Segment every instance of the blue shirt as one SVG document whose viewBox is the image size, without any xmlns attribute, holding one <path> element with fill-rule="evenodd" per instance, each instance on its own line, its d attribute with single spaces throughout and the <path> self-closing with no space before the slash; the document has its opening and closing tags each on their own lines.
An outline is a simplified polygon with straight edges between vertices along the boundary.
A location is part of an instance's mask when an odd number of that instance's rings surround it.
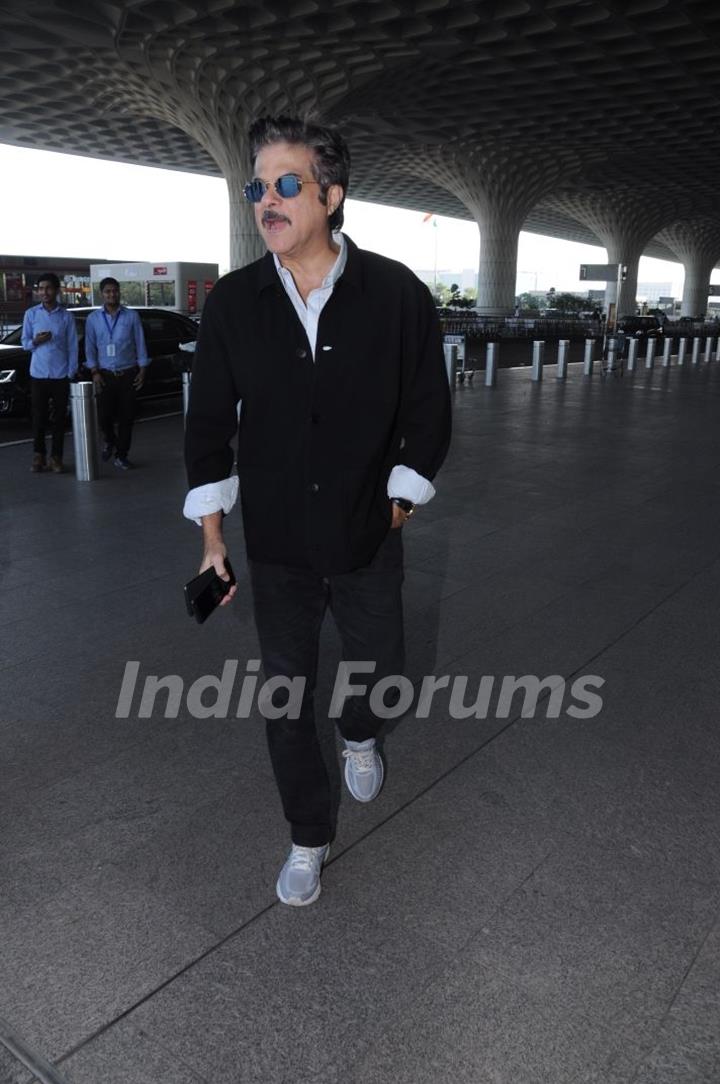
<svg viewBox="0 0 720 1084">
<path fill-rule="evenodd" d="M 32 352 L 30 371 L 31 377 L 56 379 L 75 376 L 78 366 L 78 343 L 75 319 L 65 308 L 58 306 L 52 310 L 47 310 L 43 304 L 39 304 L 27 310 L 24 316 L 21 341 L 24 349 Z M 48 341 L 36 346 L 33 342 L 35 336 L 41 331 L 50 331 L 53 335 Z"/>
<path fill-rule="evenodd" d="M 142 325 L 137 311 L 121 306 L 113 316 L 103 307 L 90 313 L 86 321 L 85 334 L 85 353 L 87 365 L 91 368 L 97 367 L 115 372 L 136 366 L 146 367 L 149 363 Z"/>
</svg>

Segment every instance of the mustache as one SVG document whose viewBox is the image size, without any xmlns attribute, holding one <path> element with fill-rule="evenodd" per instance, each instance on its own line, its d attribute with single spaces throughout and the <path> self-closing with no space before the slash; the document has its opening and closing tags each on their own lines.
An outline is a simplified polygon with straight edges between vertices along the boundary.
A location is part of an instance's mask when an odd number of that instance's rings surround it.
<svg viewBox="0 0 720 1084">
<path fill-rule="evenodd" d="M 263 223 L 275 221 L 285 221 L 289 223 L 290 221 L 288 217 L 268 209 L 263 212 L 262 219 Z"/>
</svg>

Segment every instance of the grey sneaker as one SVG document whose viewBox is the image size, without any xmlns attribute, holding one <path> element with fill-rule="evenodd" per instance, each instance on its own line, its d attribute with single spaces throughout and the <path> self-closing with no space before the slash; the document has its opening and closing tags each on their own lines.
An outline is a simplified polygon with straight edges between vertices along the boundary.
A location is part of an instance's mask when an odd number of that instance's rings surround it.
<svg viewBox="0 0 720 1084">
<path fill-rule="evenodd" d="M 320 874 L 329 852 L 329 844 L 319 847 L 305 847 L 293 844 L 289 855 L 280 873 L 276 887 L 277 895 L 281 902 L 293 906 L 303 906 L 313 903 L 319 896 L 321 891 Z"/>
<path fill-rule="evenodd" d="M 359 802 L 371 802 L 379 793 L 383 784 L 384 772 L 383 762 L 375 747 L 375 739 L 371 738 L 361 742 L 345 741 L 346 748 L 343 752 L 343 756 L 346 760 L 345 767 L 345 781 L 352 796 Z"/>
</svg>

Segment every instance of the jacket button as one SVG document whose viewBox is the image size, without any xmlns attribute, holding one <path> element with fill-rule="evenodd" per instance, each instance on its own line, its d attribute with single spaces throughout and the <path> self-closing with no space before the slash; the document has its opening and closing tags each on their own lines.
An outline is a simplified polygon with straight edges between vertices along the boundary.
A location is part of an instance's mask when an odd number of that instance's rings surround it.
<svg viewBox="0 0 720 1084">
<path fill-rule="evenodd" d="M 296 356 L 300 358 L 304 358 L 307 356 L 307 352 L 304 348 L 300 347 L 299 346 L 296 350 Z"/>
<path fill-rule="evenodd" d="M 314 493 L 318 493 L 320 488 L 318 483 L 312 483 L 310 487 L 311 492 Z"/>
</svg>

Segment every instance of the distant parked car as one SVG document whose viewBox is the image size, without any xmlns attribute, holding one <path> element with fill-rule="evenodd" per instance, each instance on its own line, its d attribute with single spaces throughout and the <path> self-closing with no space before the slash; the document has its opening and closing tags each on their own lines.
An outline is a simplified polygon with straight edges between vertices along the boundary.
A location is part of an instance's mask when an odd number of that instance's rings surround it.
<svg viewBox="0 0 720 1084">
<path fill-rule="evenodd" d="M 701 334 L 706 324 L 704 317 L 681 316 L 675 320 L 667 322 L 666 327 L 668 333 L 689 336 L 695 333 Z"/>
<path fill-rule="evenodd" d="M 165 309 L 138 307 L 151 363 L 148 367 L 145 383 L 138 395 L 145 399 L 180 394 L 182 390 L 182 373 L 192 365 L 192 353 L 181 350 L 181 344 L 194 343 L 198 334 L 198 324 L 187 316 Z M 30 414 L 30 354 L 21 347 L 21 328 L 17 328 L 0 343 L 0 416 L 21 416 Z M 71 312 L 76 321 L 79 344 L 79 379 L 91 379 L 85 364 L 84 342 L 85 322 L 92 308 L 72 308 Z"/>
<path fill-rule="evenodd" d="M 626 355 L 629 348 L 629 341 L 634 338 L 639 342 L 639 350 L 641 351 L 646 348 L 648 340 L 655 339 L 657 343 L 662 336 L 663 332 L 660 320 L 654 316 L 647 316 L 628 315 L 619 318 L 617 325 L 620 340 L 623 344 L 623 350 Z"/>
</svg>

